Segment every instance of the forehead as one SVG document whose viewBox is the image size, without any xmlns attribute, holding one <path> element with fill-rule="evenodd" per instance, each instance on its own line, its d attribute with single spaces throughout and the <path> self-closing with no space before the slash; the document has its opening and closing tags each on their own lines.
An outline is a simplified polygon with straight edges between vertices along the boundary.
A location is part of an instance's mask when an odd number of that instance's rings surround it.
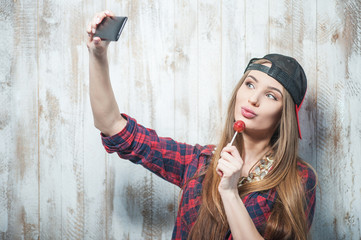
<svg viewBox="0 0 361 240">
<path fill-rule="evenodd" d="M 267 87 L 273 87 L 278 89 L 283 92 L 284 90 L 284 88 L 282 84 L 277 81 L 277 80 L 265 73 L 257 70 L 251 70 L 247 76 L 247 78 L 250 78 L 250 76 L 254 77 L 256 80 L 258 84 L 264 85 Z M 267 67 L 270 67 L 270 63 L 269 66 Z"/>
</svg>

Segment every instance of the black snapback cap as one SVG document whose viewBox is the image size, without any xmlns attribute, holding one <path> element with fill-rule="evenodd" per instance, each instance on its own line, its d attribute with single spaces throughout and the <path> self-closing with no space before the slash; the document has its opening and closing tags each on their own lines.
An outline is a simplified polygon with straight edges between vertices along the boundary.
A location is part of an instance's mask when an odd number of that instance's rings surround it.
<svg viewBox="0 0 361 240">
<path fill-rule="evenodd" d="M 251 70 L 257 70 L 265 73 L 276 80 L 281 83 L 291 96 L 295 104 L 295 107 L 297 120 L 299 136 L 302 139 L 298 114 L 306 94 L 307 86 L 307 79 L 303 69 L 299 63 L 293 58 L 279 54 L 269 54 L 261 58 L 252 58 L 246 68 L 244 72 Z M 256 61 L 261 59 L 265 59 L 271 62 L 271 68 L 264 65 L 253 63 Z"/>
</svg>

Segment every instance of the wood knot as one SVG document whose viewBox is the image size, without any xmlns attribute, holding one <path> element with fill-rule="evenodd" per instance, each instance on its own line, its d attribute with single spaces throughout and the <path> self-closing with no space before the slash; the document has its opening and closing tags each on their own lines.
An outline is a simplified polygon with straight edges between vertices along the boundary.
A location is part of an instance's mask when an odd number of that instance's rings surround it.
<svg viewBox="0 0 361 240">
<path fill-rule="evenodd" d="M 332 35 L 332 38 L 331 40 L 334 44 L 339 37 L 339 34 L 337 33 L 336 33 Z"/>
</svg>

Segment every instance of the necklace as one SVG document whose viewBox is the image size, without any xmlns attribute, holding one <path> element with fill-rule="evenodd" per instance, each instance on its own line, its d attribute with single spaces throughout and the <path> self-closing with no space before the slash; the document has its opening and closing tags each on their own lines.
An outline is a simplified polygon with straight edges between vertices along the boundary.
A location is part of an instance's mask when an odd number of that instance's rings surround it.
<svg viewBox="0 0 361 240">
<path fill-rule="evenodd" d="M 239 187 L 245 184 L 246 183 L 254 182 L 255 181 L 259 181 L 263 179 L 268 173 L 273 164 L 274 160 L 270 155 L 266 155 L 265 157 L 255 163 L 250 170 L 248 176 L 246 177 L 241 177 L 239 182 L 238 187 Z"/>
</svg>

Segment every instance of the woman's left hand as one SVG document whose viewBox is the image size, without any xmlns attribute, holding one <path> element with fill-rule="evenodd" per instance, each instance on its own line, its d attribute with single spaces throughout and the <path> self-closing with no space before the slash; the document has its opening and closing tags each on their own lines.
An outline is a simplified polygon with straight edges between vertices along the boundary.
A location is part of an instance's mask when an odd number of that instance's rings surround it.
<svg viewBox="0 0 361 240">
<path fill-rule="evenodd" d="M 222 149 L 220 160 L 219 158 L 218 164 L 216 170 L 217 174 L 221 176 L 221 180 L 218 189 L 220 193 L 227 192 L 231 191 L 232 192 L 236 191 L 238 194 L 238 183 L 241 176 L 241 172 L 243 165 L 243 160 L 240 155 L 236 147 L 234 146 L 227 146 Z"/>
</svg>

